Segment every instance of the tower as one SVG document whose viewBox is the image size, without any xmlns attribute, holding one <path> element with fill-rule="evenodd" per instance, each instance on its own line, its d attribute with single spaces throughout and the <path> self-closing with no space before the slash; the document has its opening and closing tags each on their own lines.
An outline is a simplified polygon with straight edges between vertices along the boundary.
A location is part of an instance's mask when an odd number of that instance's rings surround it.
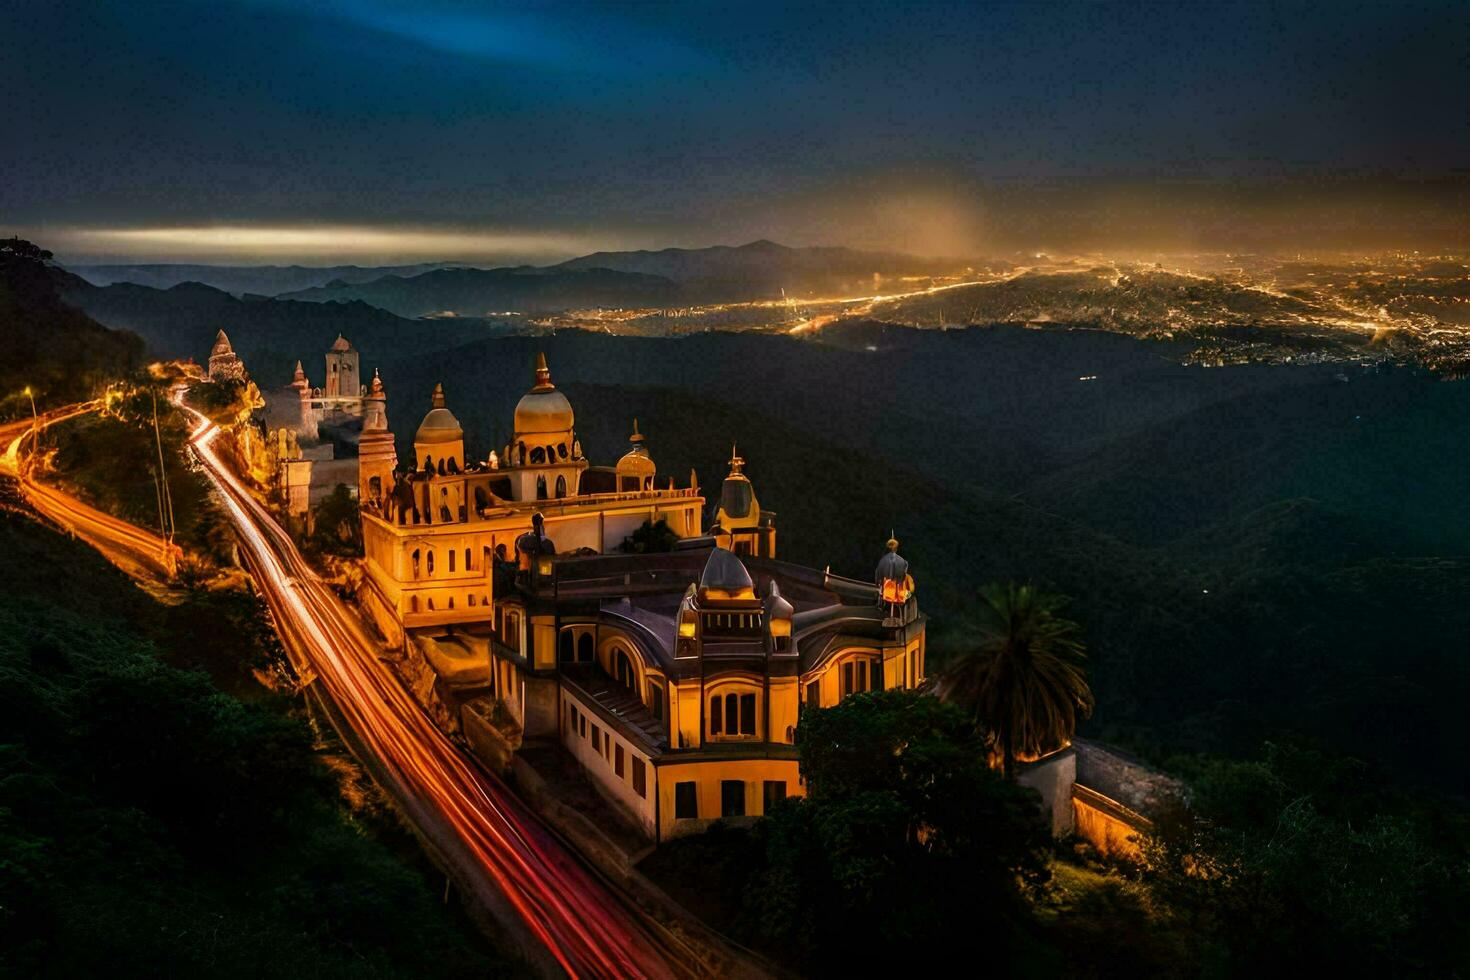
<svg viewBox="0 0 1470 980">
<path fill-rule="evenodd" d="M 617 486 L 619 491 L 653 490 L 654 479 L 657 471 L 645 443 L 645 438 L 639 431 L 636 417 L 633 421 L 632 433 L 629 438 L 630 448 L 616 464 Z"/>
<path fill-rule="evenodd" d="M 358 446 L 358 494 L 361 507 L 381 513 L 392 484 L 391 476 L 397 465 L 394 437 L 388 428 L 386 413 L 386 392 L 376 371 L 365 407 L 362 431 Z"/>
<path fill-rule="evenodd" d="M 216 382 L 245 380 L 245 372 L 243 363 L 233 350 L 232 346 L 224 330 L 220 328 L 213 346 L 209 360 L 209 378 Z"/>
<path fill-rule="evenodd" d="M 340 334 L 326 355 L 326 379 L 324 395 L 329 398 L 359 398 L 362 393 L 359 377 L 359 354 Z"/>
<path fill-rule="evenodd" d="M 762 557 L 775 557 L 776 530 L 774 512 L 761 510 L 752 483 L 742 470 L 745 462 L 733 446 L 729 473 L 723 482 L 711 529 L 719 546 L 739 554 L 750 554 Z"/>
</svg>

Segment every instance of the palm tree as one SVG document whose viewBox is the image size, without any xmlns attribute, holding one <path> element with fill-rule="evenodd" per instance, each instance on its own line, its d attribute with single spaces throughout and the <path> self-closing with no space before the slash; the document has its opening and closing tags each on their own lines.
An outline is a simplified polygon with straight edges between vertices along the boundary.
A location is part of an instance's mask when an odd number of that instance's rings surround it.
<svg viewBox="0 0 1470 980">
<path fill-rule="evenodd" d="M 1012 776 L 1017 755 L 1035 756 L 1059 747 L 1073 736 L 1078 719 L 1090 715 L 1094 702 L 1085 674 L 1085 647 L 1077 624 L 1056 614 L 1066 600 L 1025 585 L 989 585 L 980 589 L 978 639 L 942 670 L 938 685 L 940 695 L 969 711 L 992 750 L 1001 756 L 1005 775 Z"/>
</svg>

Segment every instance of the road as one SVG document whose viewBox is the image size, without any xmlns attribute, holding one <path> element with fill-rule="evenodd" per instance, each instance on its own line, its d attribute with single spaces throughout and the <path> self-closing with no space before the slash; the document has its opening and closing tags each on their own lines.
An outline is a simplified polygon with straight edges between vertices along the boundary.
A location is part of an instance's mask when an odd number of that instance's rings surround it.
<svg viewBox="0 0 1470 980">
<path fill-rule="evenodd" d="M 172 575 L 176 551 L 159 537 L 89 506 L 66 493 L 36 481 L 33 475 L 34 444 L 27 448 L 37 430 L 31 419 L 0 426 L 0 443 L 7 447 L 0 459 L 0 473 L 14 478 L 22 495 L 39 513 L 93 547 L 121 569 L 136 577 L 169 579 Z M 39 416 L 39 429 L 97 410 L 102 402 L 92 401 L 58 408 Z"/>
<path fill-rule="evenodd" d="M 689 955 L 658 934 L 616 891 L 604 883 L 497 778 L 480 768 L 439 730 L 378 658 L 380 643 L 366 633 L 360 621 L 311 569 L 285 532 L 222 461 L 213 446 L 220 430 L 195 411 L 199 424 L 190 441 L 235 524 L 256 583 L 272 611 L 284 643 L 306 664 L 355 736 L 376 761 L 412 822 L 461 873 L 460 878 L 491 909 L 511 912 L 551 958 L 542 962 L 574 977 L 675 977 L 702 972 Z"/>
</svg>

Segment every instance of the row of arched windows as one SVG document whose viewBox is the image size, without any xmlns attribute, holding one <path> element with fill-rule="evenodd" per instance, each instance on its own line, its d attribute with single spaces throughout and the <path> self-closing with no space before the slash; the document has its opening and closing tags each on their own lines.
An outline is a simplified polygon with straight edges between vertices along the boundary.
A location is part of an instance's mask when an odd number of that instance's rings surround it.
<svg viewBox="0 0 1470 980">
<path fill-rule="evenodd" d="M 413 578 L 420 578 L 424 573 L 422 569 L 426 568 L 428 576 L 433 576 L 435 572 L 436 551 L 430 548 L 426 552 L 422 549 L 415 549 L 411 554 L 411 569 Z M 475 571 L 472 562 L 473 553 L 471 548 L 465 547 L 463 551 L 463 561 L 462 570 L 467 571 Z M 447 548 L 446 553 L 449 574 L 456 572 L 457 550 Z"/>
<path fill-rule="evenodd" d="M 555 499 L 561 499 L 567 497 L 568 486 L 565 476 L 558 475 L 555 482 Z M 546 476 L 542 475 L 537 475 L 536 492 L 537 499 L 548 499 Z"/>
</svg>

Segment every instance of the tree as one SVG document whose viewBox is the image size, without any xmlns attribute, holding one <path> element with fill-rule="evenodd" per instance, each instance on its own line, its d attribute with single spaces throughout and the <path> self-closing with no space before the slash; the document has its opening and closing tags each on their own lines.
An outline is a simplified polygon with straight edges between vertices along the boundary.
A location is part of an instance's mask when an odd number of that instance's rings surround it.
<svg viewBox="0 0 1470 980">
<path fill-rule="evenodd" d="M 673 551 L 674 544 L 678 541 L 678 536 L 669 526 L 665 519 L 661 518 L 655 523 L 647 520 L 629 536 L 624 539 L 622 550 L 628 553 L 656 553 Z"/>
<path fill-rule="evenodd" d="M 796 737 L 807 796 L 779 804 L 754 830 L 763 857 L 760 869 L 745 890 L 745 931 L 807 968 L 825 971 L 938 968 L 981 941 L 1002 957 L 1020 912 L 1021 884 L 1037 884 L 1045 878 L 1044 854 L 1048 839 L 1032 792 L 1003 779 L 986 764 L 983 744 L 961 709 L 914 691 L 892 690 L 851 695 L 833 708 L 804 711 Z"/>
<path fill-rule="evenodd" d="M 1006 776 L 1012 776 L 1018 755 L 1037 756 L 1060 746 L 1073 736 L 1078 719 L 1090 714 L 1094 701 L 1085 673 L 1085 649 L 1077 624 L 1057 614 L 1065 600 L 1039 591 L 1029 585 L 1008 584 L 984 586 L 980 591 L 978 639 L 944 669 L 940 678 L 940 694 L 969 713 L 993 752 L 1000 755 Z"/>
<path fill-rule="evenodd" d="M 362 553 L 361 524 L 358 502 L 345 484 L 338 484 L 331 493 L 313 508 L 313 529 L 311 537 L 311 545 L 321 553 L 337 555 L 341 557 L 360 557 Z"/>
</svg>

